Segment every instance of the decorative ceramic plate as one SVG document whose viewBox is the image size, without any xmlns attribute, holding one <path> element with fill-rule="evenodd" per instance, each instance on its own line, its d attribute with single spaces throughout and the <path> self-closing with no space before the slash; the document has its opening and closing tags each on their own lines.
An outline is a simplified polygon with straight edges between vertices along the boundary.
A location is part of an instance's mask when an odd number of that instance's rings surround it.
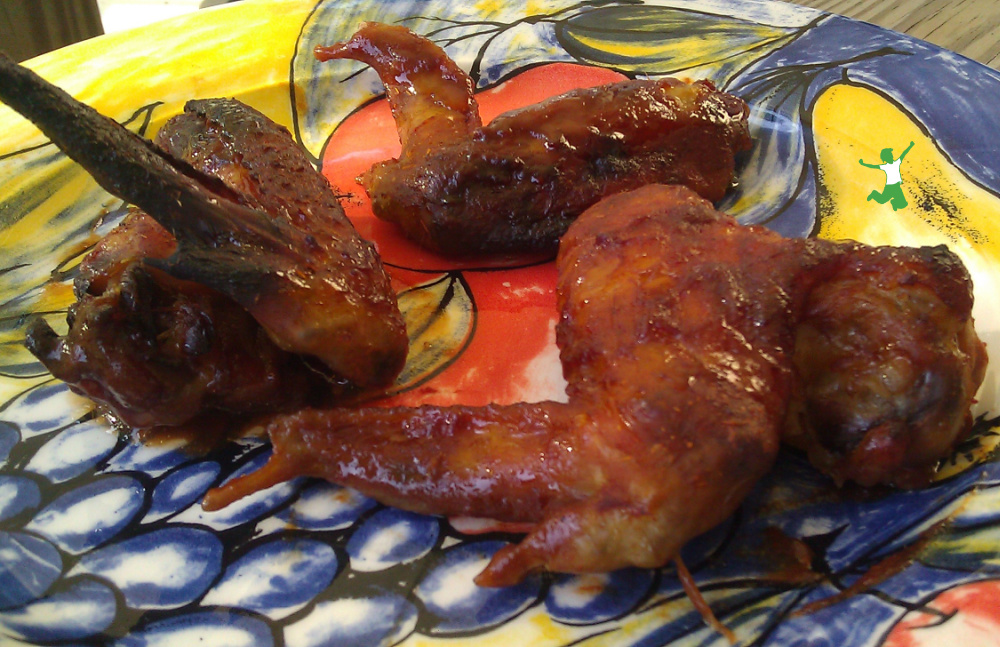
<svg viewBox="0 0 1000 647">
<path fill-rule="evenodd" d="M 137 31 L 103 37 L 35 59 L 30 66 L 99 110 L 148 137 L 189 98 L 236 96 L 287 126 L 347 198 L 344 205 L 362 233 L 376 242 L 396 282 L 415 350 L 392 398 L 397 402 L 506 402 L 564 397 L 554 338 L 554 273 L 551 262 L 499 267 L 456 265 L 416 249 L 372 216 L 355 177 L 373 162 L 397 154 L 399 144 L 375 74 L 352 61 L 317 63 L 311 49 L 348 38 L 362 20 L 401 23 L 440 42 L 475 78 L 484 117 L 574 87 L 634 76 L 706 77 L 750 102 L 755 146 L 741 168 L 738 188 L 721 205 L 746 223 L 762 223 L 788 236 L 848 237 L 879 244 L 948 244 L 975 275 L 978 329 L 991 348 L 1000 347 L 1000 110 L 1000 74 L 943 50 L 869 25 L 774 1 L 534 0 L 530 2 L 415 0 L 246 1 Z M 673 570 L 625 570 L 600 577 L 536 576 L 511 589 L 478 589 L 470 579 L 510 535 L 478 533 L 467 523 L 400 512 L 336 486 L 305 480 L 276 486 L 219 512 L 205 513 L 198 502 L 208 488 L 264 462 L 269 446 L 255 437 L 232 442 L 206 455 L 186 451 L 181 441 L 140 444 L 116 434 L 89 404 L 50 377 L 21 345 L 27 318 L 38 313 L 58 328 L 72 298 L 70 283 L 82 254 L 113 226 L 124 210 L 23 120 L 3 107 L 0 111 L 0 634 L 0 642 L 48 645 L 384 645 L 724 645 L 684 595 Z M 1000 371 L 992 366 L 976 407 L 976 429 L 929 487 L 918 491 L 867 493 L 839 490 L 790 451 L 731 519 L 687 547 L 683 556 L 715 612 L 744 645 L 996 645 L 1000 619 L 1000 465 L 992 460 Z M 884 148 L 896 157 L 913 143 L 900 167 L 903 204 L 877 203 L 887 176 L 857 162 L 878 163 Z"/>
</svg>

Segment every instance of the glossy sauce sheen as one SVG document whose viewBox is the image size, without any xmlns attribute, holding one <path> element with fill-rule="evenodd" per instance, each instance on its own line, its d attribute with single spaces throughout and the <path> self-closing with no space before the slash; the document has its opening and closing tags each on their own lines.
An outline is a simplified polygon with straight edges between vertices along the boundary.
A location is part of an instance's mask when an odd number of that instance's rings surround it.
<svg viewBox="0 0 1000 647">
<path fill-rule="evenodd" d="M 560 236 L 580 213 L 606 195 L 652 183 L 682 183 L 710 200 L 720 200 L 733 181 L 736 154 L 750 148 L 746 103 L 734 96 L 718 91 L 708 80 L 689 84 L 675 79 L 625 81 L 596 88 L 581 89 L 496 117 L 489 125 L 481 126 L 471 80 L 436 45 L 400 27 L 368 23 L 346 43 L 316 50 L 320 60 L 353 58 L 372 65 L 384 82 L 403 148 L 399 159 L 378 163 L 361 178 L 377 217 L 398 224 L 410 238 L 430 249 L 452 256 L 519 251 L 555 251 Z"/>
<path fill-rule="evenodd" d="M 114 418 L 131 427 L 172 426 L 199 419 L 208 411 L 227 411 L 244 415 L 264 411 L 287 410 L 303 404 L 327 385 L 297 357 L 276 347 L 260 326 L 245 310 L 226 296 L 197 283 L 178 280 L 145 264 L 144 260 L 170 257 L 177 245 L 173 237 L 147 215 L 134 209 L 124 221 L 97 244 L 81 263 L 74 285 L 78 301 L 69 308 L 67 334 L 60 338 L 39 318 L 29 329 L 25 343 L 53 375 L 108 410 Z"/>
<path fill-rule="evenodd" d="M 233 99 L 189 102 L 185 113 L 163 128 L 158 148 L 67 95 L 28 70 L 0 56 L 0 98 L 30 118 L 68 155 L 81 164 L 104 188 L 139 207 L 83 261 L 75 290 L 79 302 L 70 311 L 67 337 L 60 337 L 40 318 L 30 325 L 26 345 L 55 375 L 109 408 L 116 417 L 133 426 L 182 424 L 210 409 L 244 414 L 299 406 L 317 391 L 385 385 L 395 379 L 408 353 L 406 331 L 393 291 L 373 246 L 360 238 L 344 214 L 330 186 L 285 129 Z"/>
<path fill-rule="evenodd" d="M 304 473 L 348 485 L 389 504 L 428 513 L 486 516 L 506 522 L 537 524 L 521 543 L 501 549 L 476 581 L 484 585 L 509 585 L 534 570 L 585 572 L 664 565 L 686 541 L 726 519 L 771 466 L 781 440 L 792 439 L 813 454 L 819 446 L 837 459 L 817 463 L 840 478 L 861 464 L 868 479 L 889 484 L 927 471 L 969 427 L 969 408 L 986 366 L 985 351 L 972 329 L 970 278 L 956 258 L 944 249 L 875 248 L 851 243 L 783 238 L 763 228 L 742 226 L 685 187 L 655 185 L 607 198 L 581 215 L 563 236 L 557 260 L 560 322 L 556 333 L 569 396 L 567 403 L 306 411 L 276 418 L 267 428 L 275 451 L 267 466 L 209 493 L 204 505 L 212 509 L 259 489 Z M 800 327 L 820 327 L 832 338 L 851 338 L 856 332 L 853 312 L 827 307 L 829 283 L 842 283 L 860 303 L 891 295 L 900 308 L 886 310 L 882 320 L 899 340 L 921 339 L 920 349 L 903 342 L 886 353 L 876 348 L 881 339 L 860 347 L 871 370 L 906 359 L 915 371 L 898 382 L 889 403 L 881 390 L 859 389 L 837 403 L 861 414 L 873 408 L 886 413 L 870 420 L 869 429 L 811 424 L 808 414 L 789 425 L 790 413 L 823 409 L 825 392 L 812 387 L 829 379 L 846 381 L 854 375 L 852 364 L 832 363 L 829 375 L 816 376 L 798 348 Z M 885 425 L 892 425 L 895 452 L 869 451 L 870 434 L 882 438 Z M 929 402 L 924 396 L 926 383 L 949 384 L 946 396 Z M 856 438 L 848 447 L 833 449 L 846 435 Z M 921 449 L 930 443 L 943 452 L 934 457 Z"/>
<path fill-rule="evenodd" d="M 402 367 L 407 351 L 407 338 L 394 293 L 374 246 L 359 236 L 345 214 L 327 180 L 315 168 L 287 131 L 248 106 L 227 100 L 189 101 L 169 134 L 158 138 L 165 151 L 224 181 L 249 206 L 268 215 L 293 241 L 291 249 L 280 240 L 260 251 L 252 238 L 244 242 L 237 222 L 232 233 L 240 259 L 218 259 L 234 251 L 196 250 L 196 260 L 179 259 L 170 269 L 186 278 L 210 284 L 222 281 L 231 287 L 227 291 L 259 321 L 276 344 L 288 351 L 320 358 L 336 375 L 362 387 L 389 384 Z M 237 276 L 215 276 L 219 264 Z M 254 279 L 240 285 L 238 278 Z"/>
</svg>

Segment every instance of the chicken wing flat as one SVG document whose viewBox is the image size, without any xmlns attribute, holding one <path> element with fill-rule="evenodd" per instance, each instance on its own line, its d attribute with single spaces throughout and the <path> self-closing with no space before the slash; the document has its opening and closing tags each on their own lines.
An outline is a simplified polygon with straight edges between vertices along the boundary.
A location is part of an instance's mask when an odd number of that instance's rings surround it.
<svg viewBox="0 0 1000 647">
<path fill-rule="evenodd" d="M 596 88 L 576 90 L 529 107 L 498 116 L 488 126 L 481 126 L 471 80 L 437 45 L 403 28 L 368 22 L 348 42 L 315 50 L 319 59 L 357 59 L 373 67 L 384 84 L 402 144 L 400 158 L 378 163 L 361 178 L 377 217 L 397 224 L 413 241 L 438 252 L 452 256 L 513 251 L 555 251 L 559 239 L 573 219 L 603 196 L 651 183 L 680 183 L 713 201 L 721 199 L 733 182 L 736 153 L 750 148 L 745 102 L 715 89 L 709 81 L 687 83 L 673 79 L 627 81 Z"/>
<path fill-rule="evenodd" d="M 569 401 L 497 406 L 310 410 L 275 418 L 268 427 L 274 453 L 264 468 L 212 490 L 203 504 L 210 509 L 297 475 L 313 475 L 355 488 L 388 504 L 426 513 L 481 516 L 534 526 L 523 540 L 498 552 L 476 582 L 490 586 L 513 584 L 530 571 L 591 572 L 630 566 L 657 567 L 672 559 L 686 541 L 726 519 L 773 464 L 781 439 L 789 435 L 837 478 L 863 476 L 862 482 L 915 484 L 914 474 L 927 474 L 969 426 L 969 408 L 986 366 L 985 350 L 972 328 L 970 278 L 959 261 L 945 249 L 874 248 L 858 244 L 784 238 L 763 228 L 742 226 L 685 187 L 654 185 L 606 198 L 580 216 L 562 238 L 557 259 L 559 321 L 557 335 Z M 811 355 L 821 335 L 836 346 L 818 359 Z M 833 385 L 854 381 L 858 386 L 841 395 Z M 840 309 L 845 297 L 866 305 Z M 868 319 L 859 325 L 854 317 L 867 308 Z"/>
<path fill-rule="evenodd" d="M 286 130 L 239 102 L 223 100 L 190 102 L 185 113 L 163 130 L 159 148 L 76 101 L 29 70 L 0 57 L 0 98 L 36 123 L 63 151 L 80 163 L 107 190 L 144 210 L 85 264 L 77 295 L 108 295 L 89 313 L 79 306 L 72 317 L 83 335 L 66 346 L 42 323 L 32 327 L 28 342 L 46 364 L 70 379 L 76 370 L 84 392 L 101 393 L 102 387 L 89 383 L 99 374 L 70 364 L 87 360 L 85 350 L 98 348 L 94 324 L 120 328 L 122 315 L 131 320 L 125 326 L 151 343 L 171 325 L 157 314 L 158 323 L 151 327 L 147 303 L 152 295 L 178 310 L 199 326 L 187 326 L 181 319 L 171 335 L 181 340 L 187 368 L 205 373 L 221 367 L 217 361 L 201 364 L 207 340 L 253 319 L 274 348 L 265 348 L 260 359 L 269 370 L 244 372 L 273 378 L 295 363 L 282 357 L 278 351 L 309 357 L 323 364 L 334 379 L 364 388 L 389 383 L 402 367 L 407 351 L 407 335 L 389 280 L 372 245 L 361 239 L 345 216 L 330 187 Z M 248 340 L 245 356 L 257 351 L 253 327 L 223 344 L 233 348 Z M 217 359 L 233 358 L 232 374 L 244 373 L 243 359 L 226 352 Z M 120 369 L 113 353 L 98 361 L 112 371 Z M 128 375 L 117 375 L 107 381 L 128 385 Z M 132 410 L 151 403 L 137 394 Z M 240 308 L 250 314 L 221 314 L 224 310 Z M 284 381 L 278 378 L 272 392 L 284 391 Z"/>
</svg>

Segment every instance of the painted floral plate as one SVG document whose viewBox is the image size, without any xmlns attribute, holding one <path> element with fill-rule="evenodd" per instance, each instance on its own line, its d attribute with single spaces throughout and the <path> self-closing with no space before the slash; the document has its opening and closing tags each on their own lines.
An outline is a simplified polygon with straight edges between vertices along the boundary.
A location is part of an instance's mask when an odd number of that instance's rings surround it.
<svg viewBox="0 0 1000 647">
<path fill-rule="evenodd" d="M 311 49 L 347 38 L 362 21 L 399 22 L 440 42 L 475 78 L 484 118 L 570 88 L 634 76 L 706 77 L 751 103 L 755 147 L 741 167 L 738 187 L 721 205 L 746 223 L 762 223 L 788 236 L 848 237 L 879 244 L 949 244 L 975 275 L 979 332 L 993 349 L 1000 334 L 1000 115 L 990 99 L 1000 95 L 998 73 L 918 40 L 813 10 L 770 1 L 545 0 L 465 3 L 440 0 L 248 0 L 136 31 L 102 37 L 32 60 L 29 65 L 82 100 L 148 137 L 189 98 L 236 96 L 287 126 L 346 197 L 344 205 L 361 232 L 376 242 L 392 273 L 411 334 L 412 356 L 390 399 L 395 402 L 507 402 L 565 397 L 554 342 L 555 299 L 552 263 L 509 260 L 499 265 L 455 264 L 416 249 L 372 216 L 355 176 L 375 161 L 398 154 L 399 144 L 375 74 L 354 62 L 317 63 Z M 187 450 L 181 440 L 142 444 L 116 434 L 90 405 L 50 377 L 21 345 L 27 319 L 42 315 L 58 328 L 72 299 L 70 284 L 80 257 L 122 216 L 123 208 L 20 118 L 0 109 L 0 643 L 49 645 L 384 645 L 683 646 L 728 644 L 706 625 L 683 593 L 673 570 L 627 570 L 601 576 L 537 576 L 508 589 L 478 589 L 470 579 L 494 551 L 515 537 L 483 531 L 472 521 L 424 517 L 385 507 L 350 490 L 307 480 L 276 486 L 219 512 L 206 513 L 198 502 L 207 489 L 266 460 L 269 446 L 255 437 L 234 441 L 205 455 Z M 835 489 L 796 453 L 787 452 L 734 517 L 685 548 L 684 558 L 715 612 L 744 645 L 885 646 L 996 644 L 1000 626 L 1000 463 L 993 461 L 1000 372 L 992 367 L 977 403 L 975 431 L 925 490 L 875 493 Z M 900 162 L 902 201 L 878 203 L 888 178 L 878 166 L 884 149 Z"/>
</svg>

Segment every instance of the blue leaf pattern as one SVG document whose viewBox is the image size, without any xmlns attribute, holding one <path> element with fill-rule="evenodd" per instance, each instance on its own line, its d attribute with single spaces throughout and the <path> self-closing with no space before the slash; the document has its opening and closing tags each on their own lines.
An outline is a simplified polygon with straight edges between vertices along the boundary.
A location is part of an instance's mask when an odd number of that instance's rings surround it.
<svg viewBox="0 0 1000 647">
<path fill-rule="evenodd" d="M 251 610 L 275 619 L 281 619 L 296 611 L 314 598 L 330 584 L 336 573 L 338 564 L 334 549 L 322 542 L 303 539 L 277 539 L 256 547 L 230 565 L 219 582 L 208 593 L 203 600 L 205 605 L 228 606 Z"/>
<path fill-rule="evenodd" d="M 214 535 L 205 530 L 182 527 L 173 527 L 135 536 L 91 552 L 83 557 L 69 573 L 95 575 L 113 583 L 123 594 L 126 604 L 134 608 L 159 609 L 181 607 L 200 597 L 220 572 L 222 565 L 222 544 Z"/>
<path fill-rule="evenodd" d="M 0 532 L 0 580 L 5 584 L 0 590 L 0 609 L 11 609 L 33 601 L 44 595 L 62 574 L 63 568 L 61 556 L 55 546 L 43 539 L 29 534 L 5 532 Z"/>
</svg>

